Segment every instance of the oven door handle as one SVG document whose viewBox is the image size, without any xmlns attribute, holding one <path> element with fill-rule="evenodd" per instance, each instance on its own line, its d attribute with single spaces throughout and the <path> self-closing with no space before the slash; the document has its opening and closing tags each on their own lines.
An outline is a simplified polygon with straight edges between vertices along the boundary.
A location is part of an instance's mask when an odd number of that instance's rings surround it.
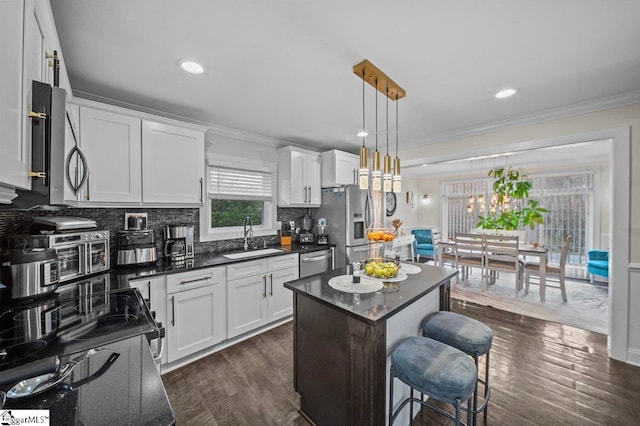
<svg viewBox="0 0 640 426">
<path fill-rule="evenodd" d="M 88 244 L 84 243 L 86 244 L 82 244 L 78 245 L 79 257 L 79 274 L 82 275 L 87 274 L 91 272 L 89 269 L 88 264 L 87 254 L 88 250 Z"/>
<path fill-rule="evenodd" d="M 319 256 L 301 257 L 301 262 L 305 263 L 312 262 L 316 262 L 328 259 L 331 255 L 329 254 L 325 255 Z"/>
</svg>

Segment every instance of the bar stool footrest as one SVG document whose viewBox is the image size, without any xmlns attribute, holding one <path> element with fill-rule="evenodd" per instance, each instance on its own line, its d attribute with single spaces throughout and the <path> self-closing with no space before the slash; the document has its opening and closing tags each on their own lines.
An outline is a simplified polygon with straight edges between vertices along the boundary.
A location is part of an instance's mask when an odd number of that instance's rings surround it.
<svg viewBox="0 0 640 426">
<path fill-rule="evenodd" d="M 394 412 L 392 416 L 392 422 L 395 421 L 397 416 L 408 403 L 412 402 L 416 402 L 440 414 L 453 421 L 455 421 L 455 416 L 443 409 L 439 407 L 422 400 L 418 398 L 408 398 L 401 403 L 401 404 Z M 469 407 L 465 407 L 461 405 L 459 410 L 467 412 L 470 410 L 472 414 L 475 411 Z M 463 426 L 471 426 L 461 421 L 459 423 Z"/>
</svg>

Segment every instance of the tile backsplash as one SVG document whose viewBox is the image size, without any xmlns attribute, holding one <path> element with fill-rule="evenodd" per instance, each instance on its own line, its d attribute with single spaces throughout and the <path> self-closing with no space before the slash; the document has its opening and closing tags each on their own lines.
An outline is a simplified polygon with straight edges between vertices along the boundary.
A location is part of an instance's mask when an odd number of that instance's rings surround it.
<svg viewBox="0 0 640 426">
<path fill-rule="evenodd" d="M 95 220 L 99 229 L 105 229 L 111 232 L 110 246 L 112 259 L 115 259 L 116 249 L 116 238 L 118 231 L 123 230 L 125 213 L 132 212 L 146 212 L 148 218 L 147 227 L 155 231 L 158 258 L 163 257 L 164 240 L 163 235 L 163 226 L 171 224 L 191 224 L 195 226 L 195 253 L 218 252 L 239 249 L 243 248 L 243 239 L 236 239 L 208 242 L 199 242 L 199 208 L 76 208 L 64 207 L 53 210 L 0 210 L 0 248 L 8 248 L 7 236 L 21 234 L 28 234 L 34 217 L 43 216 L 65 216 L 80 217 Z M 300 227 L 301 217 L 310 210 L 302 208 L 278 208 L 277 216 L 279 221 L 287 222 L 294 221 Z M 254 238 L 260 246 L 264 240 L 269 245 L 278 244 L 280 238 L 276 235 Z"/>
</svg>

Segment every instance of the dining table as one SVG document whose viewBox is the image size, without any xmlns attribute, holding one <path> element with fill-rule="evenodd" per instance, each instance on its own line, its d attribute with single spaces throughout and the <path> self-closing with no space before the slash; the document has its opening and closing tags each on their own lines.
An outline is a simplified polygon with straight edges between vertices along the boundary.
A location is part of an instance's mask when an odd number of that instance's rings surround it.
<svg viewBox="0 0 640 426">
<path fill-rule="evenodd" d="M 547 253 L 548 249 L 542 245 L 536 244 L 520 243 L 518 247 L 519 254 L 526 257 L 531 256 L 537 257 L 539 261 L 540 298 L 541 302 L 545 302 L 546 276 Z M 442 265 L 442 254 L 445 249 L 455 250 L 456 241 L 452 239 L 443 240 L 437 241 L 438 250 L 439 264 Z M 481 233 L 478 238 L 482 238 Z"/>
</svg>

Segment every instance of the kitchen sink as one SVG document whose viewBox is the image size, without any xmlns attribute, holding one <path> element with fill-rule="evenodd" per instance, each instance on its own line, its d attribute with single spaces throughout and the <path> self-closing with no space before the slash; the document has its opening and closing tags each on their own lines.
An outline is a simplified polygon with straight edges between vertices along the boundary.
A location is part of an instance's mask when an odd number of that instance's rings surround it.
<svg viewBox="0 0 640 426">
<path fill-rule="evenodd" d="M 246 258 L 257 257 L 270 254 L 281 253 L 284 251 L 280 249 L 271 248 L 266 249 L 262 249 L 243 252 L 237 253 L 224 254 L 223 257 L 230 259 L 241 259 Z"/>
</svg>

